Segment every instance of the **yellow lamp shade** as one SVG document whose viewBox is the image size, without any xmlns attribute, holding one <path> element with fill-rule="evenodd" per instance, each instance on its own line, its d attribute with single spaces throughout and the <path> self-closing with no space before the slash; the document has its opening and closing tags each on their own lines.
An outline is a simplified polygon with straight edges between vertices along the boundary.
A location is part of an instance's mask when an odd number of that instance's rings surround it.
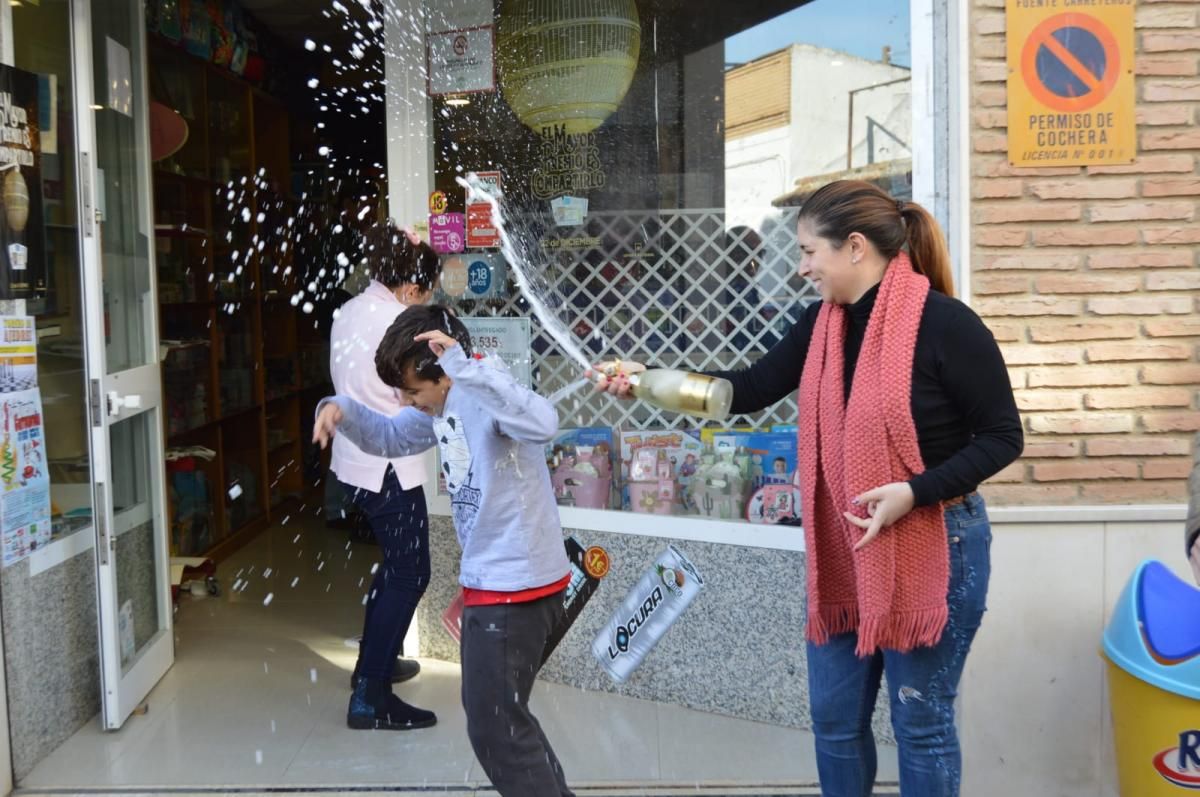
<svg viewBox="0 0 1200 797">
<path fill-rule="evenodd" d="M 28 219 L 30 198 L 27 184 L 18 167 L 13 167 L 5 177 L 3 185 L 3 196 L 7 221 L 10 228 L 15 232 L 20 233 L 25 229 Z"/>
<path fill-rule="evenodd" d="M 502 95 L 521 121 L 536 133 L 558 126 L 571 135 L 591 132 L 604 122 L 618 107 L 628 90 L 639 60 L 641 30 L 635 0 L 572 0 L 518 0 L 507 4 L 497 26 L 497 61 Z"/>
</svg>

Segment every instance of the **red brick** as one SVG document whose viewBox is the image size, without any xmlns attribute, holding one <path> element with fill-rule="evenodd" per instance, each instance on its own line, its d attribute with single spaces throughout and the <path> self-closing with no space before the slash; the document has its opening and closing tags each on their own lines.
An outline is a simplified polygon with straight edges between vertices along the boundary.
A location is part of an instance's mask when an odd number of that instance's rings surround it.
<svg viewBox="0 0 1200 797">
<path fill-rule="evenodd" d="M 1128 461 L 1090 461 L 1088 462 L 1064 462 L 1040 463 L 1032 466 L 1032 474 L 1034 481 L 1040 482 L 1063 481 L 1085 481 L 1103 479 L 1133 479 L 1138 477 L 1138 467 L 1136 462 Z"/>
<path fill-rule="evenodd" d="M 1024 412 L 1047 411 L 1069 411 L 1081 409 L 1081 397 L 1078 391 L 1022 390 L 1018 390 L 1013 393 L 1018 409 Z"/>
<path fill-rule="evenodd" d="M 976 229 L 973 235 L 974 242 L 980 246 L 997 247 L 1017 247 L 1026 245 L 1028 234 L 1024 228 L 998 227 L 989 228 L 985 227 Z"/>
<path fill-rule="evenodd" d="M 1170 272 L 1148 274 L 1145 279 L 1146 289 L 1151 290 L 1182 291 L 1200 291 L 1200 270 L 1182 273 Z"/>
<path fill-rule="evenodd" d="M 1088 255 L 1088 267 L 1096 270 L 1112 269 L 1173 268 L 1190 267 L 1195 265 L 1196 257 L 1194 253 L 1182 249 L 1166 251 L 1109 252 L 1099 252 Z"/>
<path fill-rule="evenodd" d="M 1060 484 L 1032 485 L 991 485 L 985 484 L 981 490 L 988 504 L 994 506 L 1029 506 L 1077 503 L 1078 490 L 1076 486 Z"/>
<path fill-rule="evenodd" d="M 1200 80 L 1147 80 L 1142 83 L 1142 95 L 1144 100 L 1148 102 L 1187 102 L 1200 101 Z"/>
<path fill-rule="evenodd" d="M 1008 148 L 1008 144 L 1007 135 L 1003 133 L 976 133 L 972 135 L 973 148 L 975 152 L 983 153 L 996 152 L 1007 152 Z"/>
<path fill-rule="evenodd" d="M 1003 109 L 987 109 L 975 111 L 972 116 L 976 126 L 983 129 L 1005 129 L 1007 126 L 1007 112 Z"/>
<path fill-rule="evenodd" d="M 1027 459 L 1054 458 L 1070 458 L 1078 456 L 1081 451 L 1081 442 L 1076 440 L 1062 441 L 1051 439 L 1043 441 L 1033 441 L 1026 439 L 1022 458 Z"/>
<path fill-rule="evenodd" d="M 1008 70 L 1005 61 L 978 61 L 974 62 L 973 79 L 973 84 L 1004 83 L 1008 78 Z"/>
<path fill-rule="evenodd" d="M 979 208 L 976 214 L 976 221 L 981 224 L 990 224 L 1033 221 L 1074 221 L 1082 218 L 1082 206 L 1078 203 L 1015 202 L 1006 203 L 990 203 Z"/>
<path fill-rule="evenodd" d="M 1050 275 L 1039 277 L 1036 281 L 1037 292 L 1045 294 L 1084 294 L 1107 293 L 1124 293 L 1136 290 L 1140 284 L 1140 276 L 1135 274 L 1105 275 L 1088 275 L 1082 274 L 1060 275 Z"/>
<path fill-rule="evenodd" d="M 1143 367 L 1141 373 L 1141 381 L 1146 384 L 1178 384 L 1193 385 L 1200 384 L 1200 365 L 1179 363 L 1171 363 L 1169 364 L 1149 364 Z"/>
<path fill-rule="evenodd" d="M 1194 119 L 1192 108 L 1182 105 L 1161 105 L 1141 106 L 1136 109 L 1136 124 L 1140 126 L 1175 126 L 1190 125 Z"/>
<path fill-rule="evenodd" d="M 1030 282 L 1029 277 L 997 274 L 980 274 L 973 277 L 971 281 L 971 288 L 974 294 L 981 295 L 1012 294 L 1028 292 Z"/>
<path fill-rule="evenodd" d="M 997 198 L 1011 198 L 1020 197 L 1023 192 L 1024 181 L 1020 179 L 994 179 L 983 181 L 975 181 L 973 187 L 973 196 L 978 199 Z"/>
<path fill-rule="evenodd" d="M 1006 23 L 1004 14 L 989 13 L 978 13 L 973 16 L 971 25 L 973 33 L 977 35 L 983 35 L 1002 34 L 1006 32 Z"/>
<path fill-rule="evenodd" d="M 1144 325 L 1146 334 L 1152 337 L 1200 337 L 1200 318 L 1193 317 L 1181 319 L 1147 319 Z"/>
<path fill-rule="evenodd" d="M 997 158 L 991 155 L 976 155 L 972 160 L 972 174 L 977 177 L 1000 178 L 1020 177 L 1025 178 L 1037 177 L 1078 176 L 1084 174 L 1083 167 L 1044 167 L 1032 168 L 1012 166 L 1008 161 L 1006 156 Z"/>
<path fill-rule="evenodd" d="M 1019 342 L 1025 340 L 1025 325 L 1017 323 L 1006 324 L 993 321 L 989 321 L 986 325 L 997 342 Z"/>
<path fill-rule="evenodd" d="M 1135 27 L 1139 29 L 1186 28 L 1197 27 L 1197 15 L 1195 9 L 1186 6 L 1180 7 L 1169 7 L 1139 6 L 1135 12 Z"/>
<path fill-rule="evenodd" d="M 1031 340 L 1036 343 L 1047 343 L 1096 340 L 1129 339 L 1137 335 L 1137 323 L 1131 320 L 1111 320 L 1107 321 L 1064 323 L 1051 321 L 1030 323 L 1029 330 Z"/>
<path fill-rule="evenodd" d="M 1030 431 L 1041 434 L 1114 434 L 1131 432 L 1133 428 L 1133 416 L 1128 414 L 1090 413 L 1054 415 L 1040 415 L 1029 418 Z"/>
<path fill-rule="evenodd" d="M 1189 178 L 1149 178 L 1143 181 L 1142 190 L 1143 196 L 1149 197 L 1172 196 L 1200 196 L 1200 177 L 1191 177 Z"/>
<path fill-rule="evenodd" d="M 1200 431 L 1200 412 L 1194 411 L 1147 414 L 1142 416 L 1142 425 L 1147 432 L 1189 432 Z"/>
<path fill-rule="evenodd" d="M 1132 198 L 1137 196 L 1137 181 L 1132 179 L 1108 180 L 1082 179 L 1078 180 L 1048 180 L 1030 182 L 1030 192 L 1039 199 L 1109 199 Z"/>
<path fill-rule="evenodd" d="M 1098 315 L 1154 315 L 1173 314 L 1178 315 L 1192 313 L 1193 307 L 1190 297 L 1180 296 L 1132 296 L 1130 297 L 1105 297 L 1089 299 L 1087 306 L 1089 311 Z"/>
<path fill-rule="evenodd" d="M 976 58 L 987 59 L 995 59 L 1004 60 L 1007 55 L 1006 41 L 1001 37 L 990 37 L 984 38 L 980 37 L 971 43 L 971 52 Z"/>
<path fill-rule="evenodd" d="M 1143 238 L 1146 243 L 1151 245 L 1168 244 L 1200 244 L 1200 225 L 1179 225 L 1168 227 L 1143 228 Z"/>
<path fill-rule="evenodd" d="M 972 90 L 972 98 L 977 105 L 985 107 L 1003 107 L 1007 105 L 1007 92 L 1005 87 L 998 87 L 982 86 Z"/>
<path fill-rule="evenodd" d="M 1051 297 L 1032 296 L 1024 299 L 998 298 L 982 299 L 975 303 L 974 308 L 980 315 L 989 317 L 1002 316 L 1024 316 L 1035 317 L 1047 315 L 1068 316 L 1079 316 L 1083 308 L 1080 300 Z"/>
<path fill-rule="evenodd" d="M 1198 72 L 1196 56 L 1141 56 L 1136 59 L 1135 68 L 1135 74 L 1142 76 L 1175 77 L 1186 77 L 1196 75 Z"/>
<path fill-rule="evenodd" d="M 1140 137 L 1140 150 L 1185 150 L 1200 149 L 1200 130 L 1189 130 L 1187 131 L 1147 131 L 1142 133 Z"/>
<path fill-rule="evenodd" d="M 1151 360 L 1188 360 L 1191 356 L 1191 347 L 1184 344 L 1178 344 L 1158 342 L 1139 342 L 1135 343 L 1102 343 L 1092 344 L 1087 347 L 1087 358 L 1090 363 L 1105 362 Z"/>
<path fill-rule="evenodd" d="M 1182 457 L 1171 459 L 1163 459 L 1145 462 L 1142 467 L 1142 478 L 1147 479 L 1178 479 L 1182 480 L 1188 478 L 1192 465 L 1191 457 Z"/>
<path fill-rule="evenodd" d="M 1021 462 L 1015 462 L 1006 467 L 988 479 L 988 483 L 1021 483 L 1025 481 L 1025 464 Z"/>
<path fill-rule="evenodd" d="M 1082 495 L 1085 500 L 1103 503 L 1178 502 L 1181 496 L 1186 495 L 1186 482 L 1161 481 L 1157 482 L 1134 481 L 1126 484 L 1103 483 L 1082 485 Z"/>
<path fill-rule="evenodd" d="M 1082 255 L 1069 253 L 1022 253 L 1009 254 L 977 253 L 972 260 L 973 268 L 978 271 L 995 270 L 1042 270 L 1065 271 L 1078 270 L 1082 264 Z"/>
<path fill-rule="evenodd" d="M 1105 222 L 1151 220 L 1193 220 L 1195 213 L 1195 202 L 1169 201 L 1156 202 L 1143 200 L 1135 202 L 1109 203 L 1091 206 L 1089 215 L 1092 222 Z"/>
<path fill-rule="evenodd" d="M 1068 226 L 1036 229 L 1034 233 L 1034 243 L 1038 246 L 1084 246 L 1091 247 L 1131 245 L 1138 242 L 1138 230 L 1131 228 L 1109 228 L 1099 229 L 1085 225 Z"/>
<path fill-rule="evenodd" d="M 1141 52 L 1151 53 L 1162 52 L 1172 52 L 1200 50 L 1200 32 L 1193 33 L 1147 33 L 1142 35 Z"/>
<path fill-rule="evenodd" d="M 1136 373 L 1133 368 L 1120 366 L 1079 366 L 1071 368 L 1048 368 L 1031 370 L 1028 376 L 1029 387 L 1083 387 L 1112 385 L 1123 386 L 1136 384 Z"/>
<path fill-rule="evenodd" d="M 1194 169 L 1194 159 L 1192 155 L 1177 153 L 1157 153 L 1159 154 L 1139 155 L 1134 163 L 1128 164 L 1088 167 L 1088 175 L 1115 174 L 1179 173 L 1191 173 Z"/>
<path fill-rule="evenodd" d="M 1082 359 L 1082 350 L 1078 347 L 1054 347 L 1043 345 L 1018 345 L 1006 344 L 1001 347 L 1006 365 L 1070 365 L 1080 363 Z"/>
<path fill-rule="evenodd" d="M 1088 457 L 1132 456 L 1139 457 L 1165 456 L 1189 454 L 1190 445 L 1187 440 L 1160 436 L 1152 437 L 1133 437 L 1128 435 L 1117 438 L 1097 438 L 1086 440 L 1086 452 Z M 1024 456 L 1028 456 L 1028 447 Z"/>
<path fill-rule="evenodd" d="M 1117 389 L 1099 389 L 1088 392 L 1084 398 L 1085 406 L 1089 409 L 1129 409 L 1147 407 L 1158 407 L 1187 408 L 1193 403 L 1194 391 L 1188 388 L 1164 387 L 1153 388 L 1142 386 L 1137 388 Z"/>
</svg>

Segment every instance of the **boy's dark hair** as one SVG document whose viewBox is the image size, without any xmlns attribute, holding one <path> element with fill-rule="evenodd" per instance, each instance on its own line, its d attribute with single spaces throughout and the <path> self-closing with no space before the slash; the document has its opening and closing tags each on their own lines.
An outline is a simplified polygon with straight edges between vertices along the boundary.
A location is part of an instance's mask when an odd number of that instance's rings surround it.
<svg viewBox="0 0 1200 797">
<path fill-rule="evenodd" d="M 363 259 L 369 276 L 392 290 L 407 282 L 414 284 L 425 290 L 432 290 L 440 276 L 442 267 L 439 257 L 429 244 L 422 241 L 414 246 L 405 232 L 392 222 L 372 225 L 363 235 L 362 247 Z"/>
<path fill-rule="evenodd" d="M 471 356 L 471 338 L 466 326 L 444 305 L 416 305 L 408 308 L 400 314 L 387 330 L 376 352 L 375 363 L 378 375 L 385 384 L 397 388 L 412 387 L 405 382 L 415 377 L 419 380 L 438 381 L 445 375 L 427 341 L 415 341 L 416 336 L 428 331 L 441 331 L 456 339 L 466 355 Z"/>
</svg>

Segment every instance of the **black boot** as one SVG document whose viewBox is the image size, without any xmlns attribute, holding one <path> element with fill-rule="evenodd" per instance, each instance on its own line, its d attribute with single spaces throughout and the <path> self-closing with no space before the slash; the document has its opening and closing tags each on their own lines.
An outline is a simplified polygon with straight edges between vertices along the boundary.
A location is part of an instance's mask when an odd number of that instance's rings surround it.
<svg viewBox="0 0 1200 797">
<path fill-rule="evenodd" d="M 390 685 L 383 679 L 359 678 L 349 703 L 347 718 L 348 727 L 354 729 L 404 730 L 432 727 L 438 721 L 434 713 L 411 706 L 392 694 Z"/>
<path fill-rule="evenodd" d="M 391 684 L 397 684 L 410 680 L 420 673 L 421 667 L 419 662 L 411 659 L 397 658 L 394 665 L 391 680 Z M 352 675 L 350 683 L 352 690 L 356 687 L 357 682 L 359 678 L 359 664 L 356 663 L 355 669 Z"/>
</svg>

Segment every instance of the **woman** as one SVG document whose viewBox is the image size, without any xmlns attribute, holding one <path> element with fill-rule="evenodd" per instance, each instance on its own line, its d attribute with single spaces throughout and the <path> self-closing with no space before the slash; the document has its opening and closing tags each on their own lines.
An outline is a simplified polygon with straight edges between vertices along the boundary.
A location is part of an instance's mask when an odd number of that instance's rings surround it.
<svg viewBox="0 0 1200 797">
<path fill-rule="evenodd" d="M 1193 441 L 1193 467 L 1189 481 L 1189 506 L 1185 528 L 1185 550 L 1188 554 L 1191 567 L 1197 584 L 1200 585 L 1200 434 L 1196 434 Z"/>
<path fill-rule="evenodd" d="M 760 411 L 799 388 L 800 465 L 807 544 L 808 668 L 812 718 L 822 792 L 827 797 L 870 796 L 877 768 L 871 717 L 882 674 L 886 673 L 899 758 L 902 794 L 935 797 L 959 794 L 962 766 L 952 707 L 965 658 L 985 608 L 991 534 L 985 506 L 975 487 L 1019 457 L 1024 439 L 1005 364 L 990 332 L 970 309 L 954 298 L 947 246 L 935 219 L 919 205 L 896 200 L 873 184 L 842 180 L 821 188 L 806 201 L 799 214 L 800 275 L 811 280 L 822 296 L 776 346 L 749 369 L 719 374 L 734 383 L 734 414 Z M 619 375 L 600 384 L 615 396 L 628 394 L 627 382 Z M 626 374 L 643 366 L 626 363 Z"/>
</svg>

